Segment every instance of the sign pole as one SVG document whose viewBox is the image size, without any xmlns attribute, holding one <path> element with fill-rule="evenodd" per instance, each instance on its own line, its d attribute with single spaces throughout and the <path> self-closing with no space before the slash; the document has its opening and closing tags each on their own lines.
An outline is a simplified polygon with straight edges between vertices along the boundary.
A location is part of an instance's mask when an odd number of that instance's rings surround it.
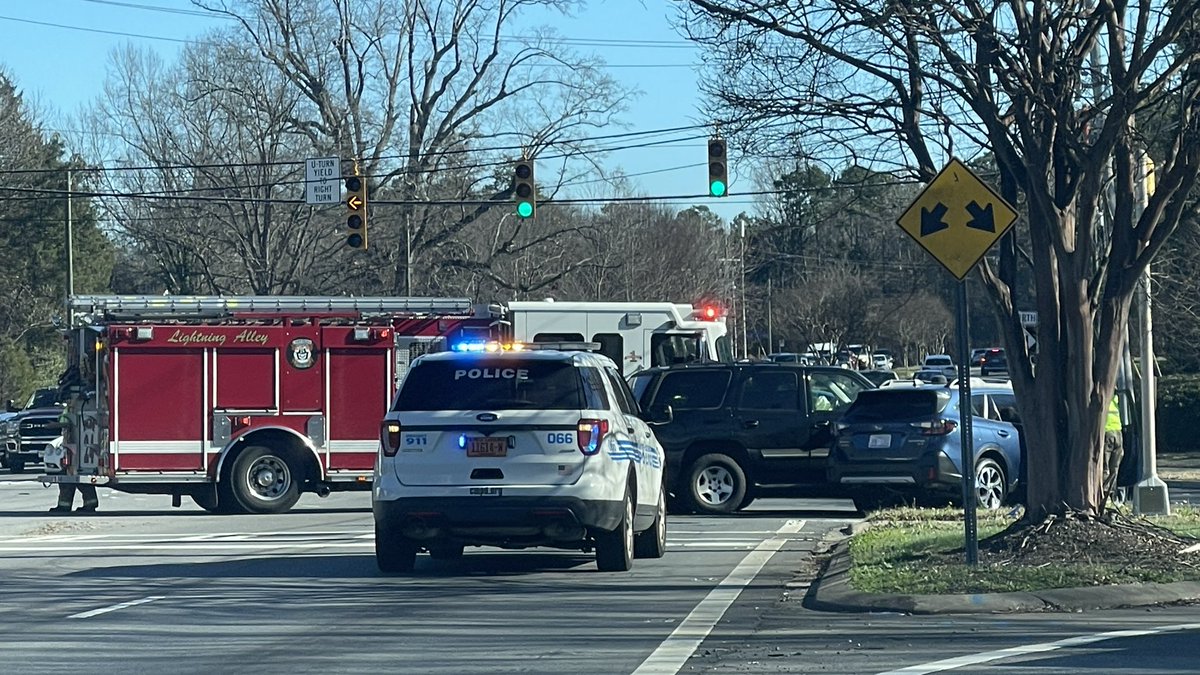
<svg viewBox="0 0 1200 675">
<path fill-rule="evenodd" d="M 976 514 L 976 489 L 972 429 L 973 410 L 972 406 L 970 380 L 970 361 L 967 280 L 959 280 L 957 291 L 957 327 L 959 366 L 959 375 L 958 380 L 962 479 L 963 493 L 966 564 L 970 566 L 976 565 L 978 561 L 978 548 Z"/>
</svg>

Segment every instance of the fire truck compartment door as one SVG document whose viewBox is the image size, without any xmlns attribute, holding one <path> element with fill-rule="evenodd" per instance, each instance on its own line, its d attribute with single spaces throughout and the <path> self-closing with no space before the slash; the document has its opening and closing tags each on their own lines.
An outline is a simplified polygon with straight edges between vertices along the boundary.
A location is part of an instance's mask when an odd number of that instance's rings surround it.
<svg viewBox="0 0 1200 675">
<path fill-rule="evenodd" d="M 112 439 L 116 441 L 116 470 L 191 470 L 204 468 L 206 427 L 204 393 L 206 389 L 204 350 L 181 348 L 176 349 L 124 347 L 113 350 L 114 390 Z"/>
</svg>

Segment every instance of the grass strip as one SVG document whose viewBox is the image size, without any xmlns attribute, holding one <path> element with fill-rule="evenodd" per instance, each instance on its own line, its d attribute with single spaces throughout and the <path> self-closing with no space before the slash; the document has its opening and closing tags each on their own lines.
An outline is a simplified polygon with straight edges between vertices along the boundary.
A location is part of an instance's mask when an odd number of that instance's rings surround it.
<svg viewBox="0 0 1200 675">
<path fill-rule="evenodd" d="M 961 510 L 901 508 L 881 511 L 872 516 L 870 528 L 851 539 L 850 546 L 852 559 L 851 584 L 857 590 L 877 593 L 940 594 L 1029 591 L 1099 585 L 1200 580 L 1200 571 L 1183 565 L 1176 568 L 1147 567 L 1121 560 L 1111 563 L 1047 564 L 1036 566 L 1016 564 L 980 564 L 974 567 L 966 567 L 963 556 L 964 538 Z M 1172 516 L 1155 518 L 1150 521 L 1184 536 L 1200 537 L 1200 510 L 1185 506 L 1175 508 Z M 1016 517 L 1005 514 L 982 513 L 976 523 L 980 539 L 1002 532 Z"/>
</svg>

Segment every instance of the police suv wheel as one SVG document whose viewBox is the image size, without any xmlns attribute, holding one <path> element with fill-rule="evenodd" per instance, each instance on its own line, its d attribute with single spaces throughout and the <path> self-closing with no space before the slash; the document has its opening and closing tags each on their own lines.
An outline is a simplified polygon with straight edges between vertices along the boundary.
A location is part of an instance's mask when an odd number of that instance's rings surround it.
<svg viewBox="0 0 1200 675">
<path fill-rule="evenodd" d="M 628 492 L 624 499 L 623 516 L 619 525 L 615 530 L 598 532 L 595 536 L 597 568 L 601 571 L 626 571 L 631 569 L 634 555 L 633 508 L 633 501 Z"/>
<path fill-rule="evenodd" d="M 736 460 L 727 455 L 719 453 L 710 453 L 697 458 L 691 465 L 687 473 L 685 493 L 695 511 L 710 514 L 725 514 L 735 512 L 744 502 L 748 488 L 747 479 L 743 470 Z"/>
<path fill-rule="evenodd" d="M 287 511 L 298 501 L 300 495 L 298 476 L 284 454 L 267 447 L 251 446 L 240 453 L 235 460 L 230 474 L 232 491 L 239 504 L 249 513 L 281 513 Z"/>
<path fill-rule="evenodd" d="M 655 519 L 650 528 L 640 533 L 636 533 L 634 544 L 634 557 L 639 558 L 661 558 L 665 554 L 667 534 L 666 527 L 666 504 L 665 489 L 660 489 L 659 497 L 656 509 Z"/>
<path fill-rule="evenodd" d="M 389 574 L 409 573 L 414 569 L 416 555 L 419 547 L 415 542 L 395 532 L 390 528 L 375 523 L 375 550 L 377 566 L 382 573 Z"/>
</svg>

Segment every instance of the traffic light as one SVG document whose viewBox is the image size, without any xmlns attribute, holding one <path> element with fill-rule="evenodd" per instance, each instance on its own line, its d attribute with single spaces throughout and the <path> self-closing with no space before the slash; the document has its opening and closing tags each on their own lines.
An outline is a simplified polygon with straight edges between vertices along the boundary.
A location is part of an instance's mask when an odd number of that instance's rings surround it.
<svg viewBox="0 0 1200 675">
<path fill-rule="evenodd" d="M 521 218 L 531 218 L 535 215 L 536 199 L 536 192 L 533 160 L 523 159 L 515 163 L 513 175 L 513 194 L 516 205 L 516 213 Z"/>
<path fill-rule="evenodd" d="M 346 217 L 346 243 L 348 247 L 361 250 L 367 250 L 367 196 L 366 181 L 360 176 L 356 165 L 353 175 L 346 176 L 344 182 L 347 194 L 345 202 L 348 209 Z"/>
<path fill-rule="evenodd" d="M 727 143 L 723 138 L 715 137 L 708 141 L 708 169 L 709 173 L 708 188 L 708 194 L 713 197 L 723 197 L 727 196 L 728 182 L 727 151 Z"/>
</svg>

